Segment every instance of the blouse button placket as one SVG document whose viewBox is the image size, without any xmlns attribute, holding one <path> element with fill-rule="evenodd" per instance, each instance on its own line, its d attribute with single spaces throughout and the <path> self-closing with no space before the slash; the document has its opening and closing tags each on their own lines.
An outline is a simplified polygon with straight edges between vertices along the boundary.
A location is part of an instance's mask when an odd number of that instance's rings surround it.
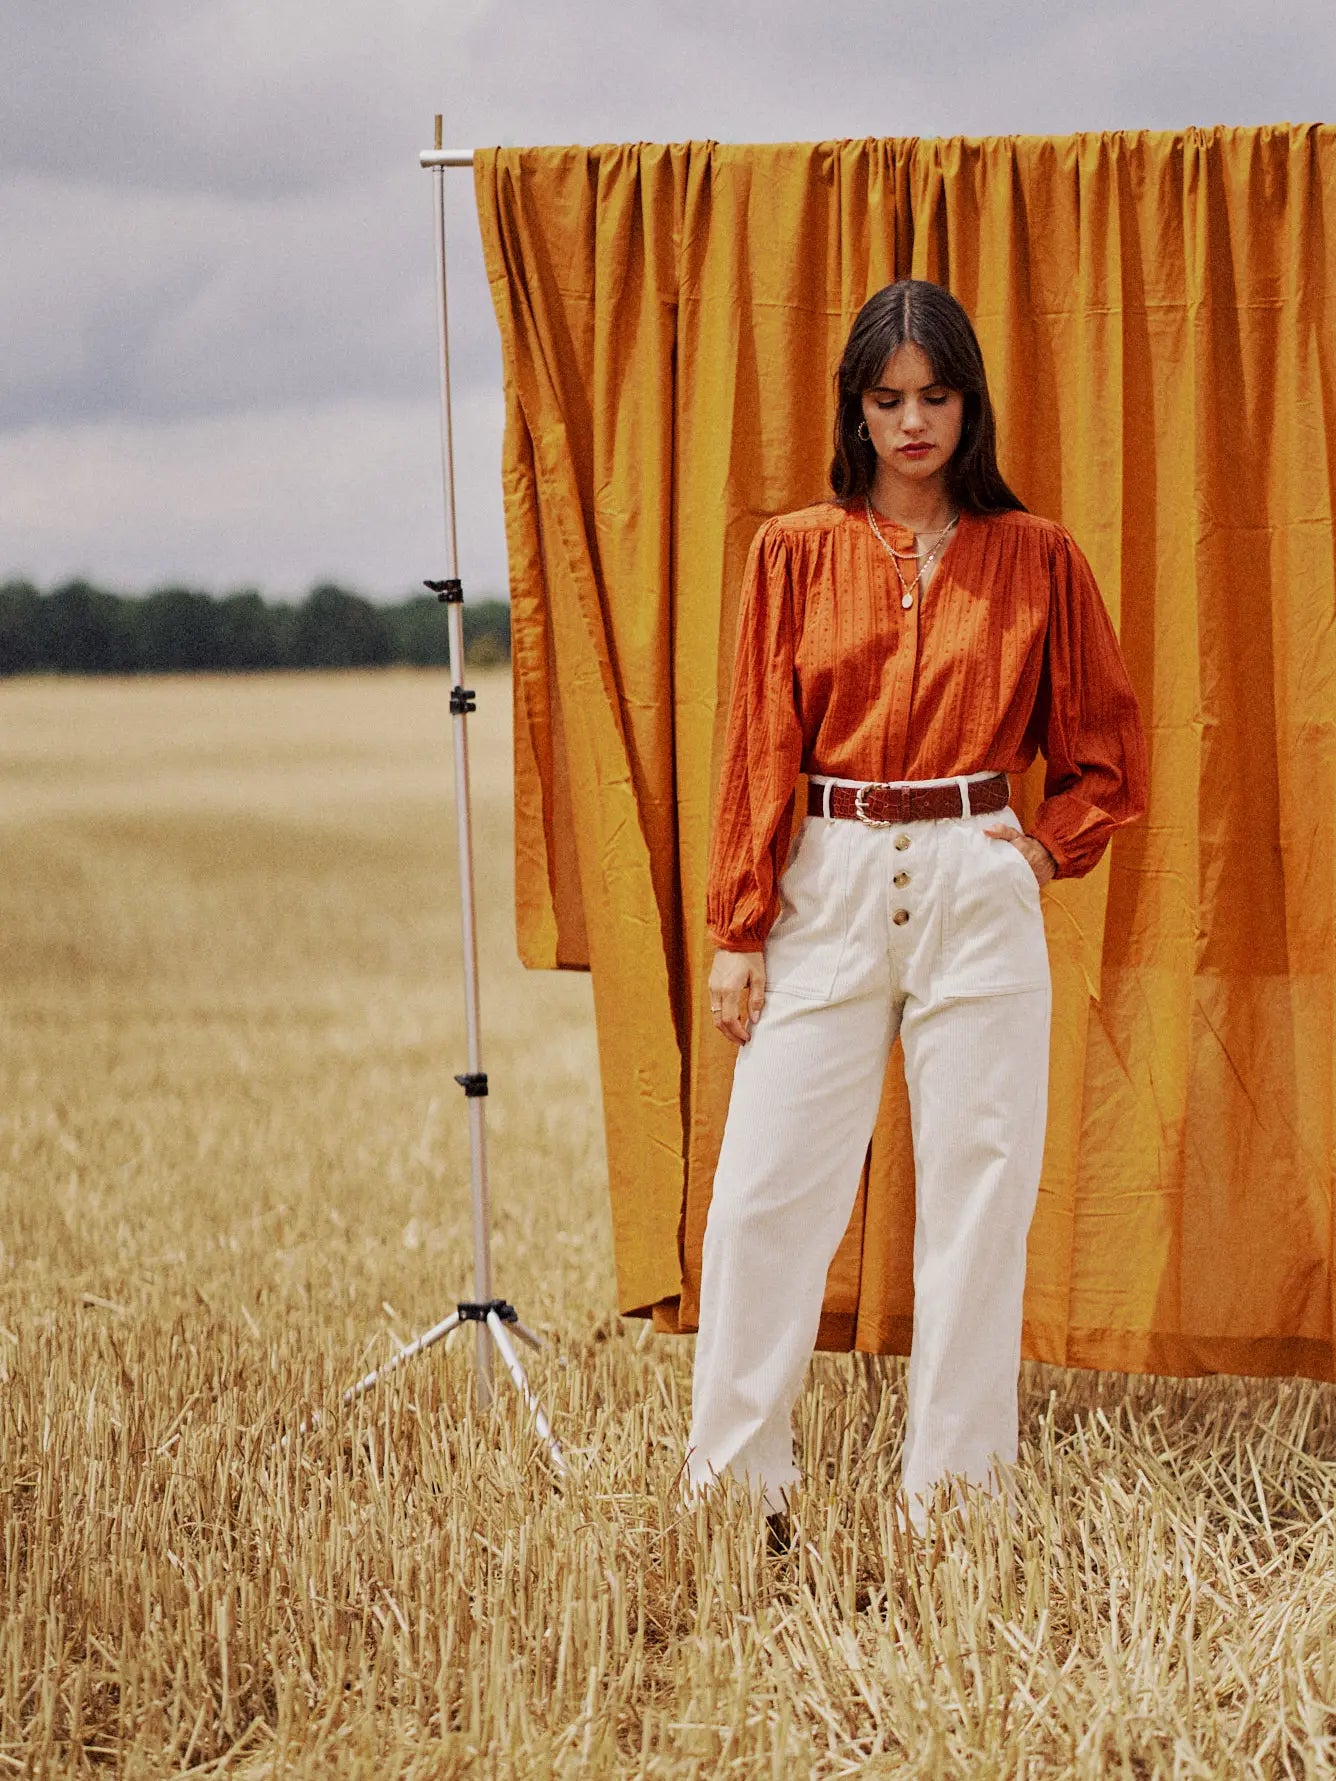
<svg viewBox="0 0 1336 1781">
<path fill-rule="evenodd" d="M 869 531 L 869 544 L 881 563 L 890 602 L 898 595 L 902 614 L 900 647 L 896 651 L 896 670 L 909 676 L 903 697 L 898 701 L 900 721 L 896 734 L 888 736 L 887 762 L 906 759 L 910 713 L 909 691 L 916 675 L 920 641 L 917 621 L 921 600 L 907 590 L 892 561 Z M 896 534 L 892 537 L 897 549 L 913 549 L 914 534 Z"/>
</svg>

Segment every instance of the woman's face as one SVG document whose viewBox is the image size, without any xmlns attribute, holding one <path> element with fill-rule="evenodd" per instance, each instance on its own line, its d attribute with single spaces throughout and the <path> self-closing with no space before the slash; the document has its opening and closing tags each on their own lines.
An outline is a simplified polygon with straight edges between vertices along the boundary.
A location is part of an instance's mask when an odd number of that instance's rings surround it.
<svg viewBox="0 0 1336 1781">
<path fill-rule="evenodd" d="M 890 470 L 915 482 L 923 482 L 943 471 L 960 439 L 964 409 L 964 394 L 933 381 L 933 370 L 921 347 L 907 341 L 885 362 L 875 386 L 862 394 L 863 416 L 879 461 Z M 928 450 L 906 451 L 906 446 L 928 446 Z"/>
</svg>

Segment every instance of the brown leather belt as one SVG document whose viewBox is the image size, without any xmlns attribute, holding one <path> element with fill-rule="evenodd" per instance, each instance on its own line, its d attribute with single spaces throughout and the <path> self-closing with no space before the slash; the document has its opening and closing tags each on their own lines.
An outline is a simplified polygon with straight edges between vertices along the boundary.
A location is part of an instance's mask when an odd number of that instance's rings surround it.
<svg viewBox="0 0 1336 1781">
<path fill-rule="evenodd" d="M 871 781 L 860 785 L 826 786 L 809 780 L 807 814 L 857 819 L 874 826 L 888 826 L 920 820 L 962 815 L 960 786 L 955 782 L 939 785 L 897 785 Z M 1003 808 L 1009 803 L 1009 777 L 1001 771 L 988 779 L 968 781 L 966 788 L 971 813 L 995 811 Z M 830 791 L 830 810 L 826 811 L 825 794 Z"/>
</svg>

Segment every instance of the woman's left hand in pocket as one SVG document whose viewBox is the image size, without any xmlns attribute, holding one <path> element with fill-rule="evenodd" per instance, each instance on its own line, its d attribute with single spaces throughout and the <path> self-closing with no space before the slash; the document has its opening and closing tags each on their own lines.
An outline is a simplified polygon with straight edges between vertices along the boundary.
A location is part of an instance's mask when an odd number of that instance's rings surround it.
<svg viewBox="0 0 1336 1781">
<path fill-rule="evenodd" d="M 984 833 L 991 837 L 1004 839 L 1022 853 L 1033 871 L 1038 882 L 1041 886 L 1051 880 L 1056 874 L 1056 862 L 1046 846 L 1036 838 L 1006 825 L 995 825 L 985 828 Z"/>
</svg>

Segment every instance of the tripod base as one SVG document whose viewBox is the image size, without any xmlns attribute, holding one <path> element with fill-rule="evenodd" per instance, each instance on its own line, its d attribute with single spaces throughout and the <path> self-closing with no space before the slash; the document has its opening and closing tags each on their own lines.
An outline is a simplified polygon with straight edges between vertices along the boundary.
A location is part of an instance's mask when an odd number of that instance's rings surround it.
<svg viewBox="0 0 1336 1781">
<path fill-rule="evenodd" d="M 542 1406 L 529 1383 L 506 1330 L 506 1322 L 515 1324 L 515 1333 L 533 1348 L 543 1348 L 542 1340 L 518 1320 L 514 1305 L 508 1305 L 503 1298 L 491 1298 L 484 1304 L 461 1304 L 439 1323 L 435 1323 L 389 1359 L 359 1380 L 344 1393 L 344 1403 L 352 1403 L 390 1373 L 448 1336 L 463 1323 L 484 1323 L 517 1391 L 524 1400 L 552 1459 L 552 1465 L 565 1479 L 567 1466 Z"/>
<path fill-rule="evenodd" d="M 556 1473 L 566 1477 L 568 1468 L 538 1396 L 533 1392 L 505 1325 L 513 1324 L 516 1334 L 536 1350 L 542 1347 L 542 1341 L 521 1323 L 513 1307 L 503 1300 L 458 1304 L 457 1310 L 410 1342 L 379 1367 L 371 1371 L 344 1392 L 342 1401 L 349 1404 L 370 1390 L 386 1376 L 448 1336 L 465 1322 L 482 1323 L 533 1419 L 536 1430 L 547 1447 Z"/>
</svg>

